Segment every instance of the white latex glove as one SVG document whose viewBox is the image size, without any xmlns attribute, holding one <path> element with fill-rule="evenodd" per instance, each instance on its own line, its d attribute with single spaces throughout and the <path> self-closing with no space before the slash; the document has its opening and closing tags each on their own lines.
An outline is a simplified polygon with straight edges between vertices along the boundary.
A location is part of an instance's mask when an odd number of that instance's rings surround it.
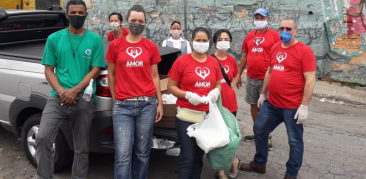
<svg viewBox="0 0 366 179">
<path fill-rule="evenodd" d="M 202 104 L 202 96 L 201 98 L 198 94 L 187 91 L 185 96 L 185 100 L 186 99 L 192 104 L 196 106 L 200 104 L 201 102 Z"/>
<path fill-rule="evenodd" d="M 220 94 L 220 90 L 218 88 L 214 88 L 214 89 L 210 91 L 207 97 L 209 97 L 209 98 L 214 104 L 216 102 Z"/>
<path fill-rule="evenodd" d="M 265 99 L 265 95 L 264 94 L 260 94 L 260 96 L 257 103 L 258 108 L 260 108 L 262 106 Z"/>
<path fill-rule="evenodd" d="M 301 104 L 297 111 L 294 117 L 294 119 L 297 119 L 297 124 L 302 124 L 308 117 L 308 106 L 302 105 Z"/>
</svg>

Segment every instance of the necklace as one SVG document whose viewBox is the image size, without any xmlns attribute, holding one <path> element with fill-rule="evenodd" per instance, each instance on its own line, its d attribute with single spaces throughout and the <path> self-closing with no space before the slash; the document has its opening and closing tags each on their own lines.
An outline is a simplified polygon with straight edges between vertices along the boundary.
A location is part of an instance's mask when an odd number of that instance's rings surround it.
<svg viewBox="0 0 366 179">
<path fill-rule="evenodd" d="M 256 39 L 256 35 L 258 30 L 255 31 L 254 40 L 253 38 L 254 44 L 256 44 L 257 49 L 256 50 L 255 60 L 256 58 L 257 60 L 258 48 L 260 44 L 261 39 L 263 38 L 266 33 L 268 29 L 268 27 L 266 27 L 266 29 L 263 34 L 261 38 L 259 39 L 259 43 L 257 43 Z"/>
<path fill-rule="evenodd" d="M 68 30 L 68 37 L 71 49 L 72 51 L 74 59 L 75 57 L 75 53 L 79 47 L 82 41 L 84 36 L 85 36 L 86 30 L 84 33 L 81 40 L 80 41 L 76 49 L 74 51 L 73 49 L 69 34 L 71 34 L 69 32 L 69 28 Z"/>
</svg>

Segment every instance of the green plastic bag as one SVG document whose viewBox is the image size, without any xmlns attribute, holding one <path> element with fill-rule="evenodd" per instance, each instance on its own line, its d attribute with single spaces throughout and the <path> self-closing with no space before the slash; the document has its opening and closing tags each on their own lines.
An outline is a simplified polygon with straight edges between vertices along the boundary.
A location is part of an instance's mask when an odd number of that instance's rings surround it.
<svg viewBox="0 0 366 179">
<path fill-rule="evenodd" d="M 207 158 L 213 169 L 218 170 L 222 170 L 226 169 L 230 167 L 235 154 L 238 148 L 239 144 L 241 140 L 241 135 L 237 121 L 236 117 L 227 109 L 222 106 L 221 94 L 219 98 L 217 101 L 217 105 L 229 131 L 230 139 L 230 143 L 227 145 L 223 147 L 215 149 L 211 151 L 207 154 Z"/>
</svg>

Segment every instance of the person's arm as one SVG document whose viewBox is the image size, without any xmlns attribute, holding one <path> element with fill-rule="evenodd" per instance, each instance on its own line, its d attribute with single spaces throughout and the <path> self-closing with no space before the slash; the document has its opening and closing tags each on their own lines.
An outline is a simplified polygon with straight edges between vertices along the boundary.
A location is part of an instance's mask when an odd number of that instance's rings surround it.
<svg viewBox="0 0 366 179">
<path fill-rule="evenodd" d="M 304 75 L 306 83 L 305 82 L 303 98 L 301 104 L 307 106 L 309 105 L 310 100 L 313 93 L 314 88 L 315 84 L 315 71 L 311 71 L 309 72 L 305 72 Z"/>
<path fill-rule="evenodd" d="M 187 92 L 182 90 L 178 87 L 179 83 L 171 78 L 169 78 L 168 83 L 168 84 L 167 88 L 168 92 L 172 94 L 178 98 L 185 98 L 186 94 L 186 93 Z"/>
<path fill-rule="evenodd" d="M 57 77 L 54 72 L 55 67 L 54 66 L 46 65 L 45 66 L 45 75 L 46 79 L 51 86 L 59 95 L 64 93 L 65 89 L 61 86 Z"/>
<path fill-rule="evenodd" d="M 238 89 L 242 86 L 241 79 L 242 74 L 247 64 L 247 55 L 248 55 L 247 53 L 243 53 L 243 55 L 242 55 L 240 64 L 239 68 L 238 73 L 233 80 L 232 84 L 235 84 L 233 85 L 232 86 L 232 87 L 236 85 Z"/>
<path fill-rule="evenodd" d="M 160 80 L 158 71 L 158 67 L 157 64 L 153 64 L 155 65 L 151 65 L 151 74 L 156 90 L 156 96 L 158 101 L 158 105 L 156 115 L 155 123 L 160 121 L 162 119 L 163 113 L 163 105 L 161 91 L 160 84 Z"/>
<path fill-rule="evenodd" d="M 261 94 L 266 95 L 268 93 L 268 89 L 270 77 L 271 75 L 272 69 L 269 65 L 267 71 L 268 72 L 266 72 L 264 80 L 263 85 L 261 92 Z"/>
<path fill-rule="evenodd" d="M 115 98 L 115 91 L 116 79 L 115 68 L 116 68 L 115 64 L 108 61 L 107 63 L 108 69 L 107 67 L 108 71 L 108 83 L 110 91 L 112 96 L 112 99 L 114 102 Z"/>
</svg>

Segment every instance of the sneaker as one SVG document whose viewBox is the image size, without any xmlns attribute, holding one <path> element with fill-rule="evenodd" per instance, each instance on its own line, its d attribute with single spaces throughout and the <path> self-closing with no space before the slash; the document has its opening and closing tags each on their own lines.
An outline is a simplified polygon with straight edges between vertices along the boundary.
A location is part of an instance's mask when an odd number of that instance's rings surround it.
<svg viewBox="0 0 366 179">
<path fill-rule="evenodd" d="M 271 140 L 272 136 L 270 135 L 269 134 L 268 143 L 268 147 L 269 151 L 272 151 L 273 149 L 272 141 Z"/>
<path fill-rule="evenodd" d="M 251 141 L 255 140 L 255 135 L 253 132 L 252 134 L 244 137 L 244 141 Z"/>
</svg>

